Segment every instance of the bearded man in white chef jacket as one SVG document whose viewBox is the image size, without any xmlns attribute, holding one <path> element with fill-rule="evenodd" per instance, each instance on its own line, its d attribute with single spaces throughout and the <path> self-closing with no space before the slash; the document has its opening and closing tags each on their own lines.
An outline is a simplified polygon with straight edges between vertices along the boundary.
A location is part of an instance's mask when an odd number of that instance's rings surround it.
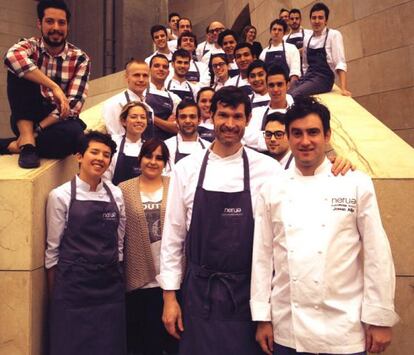
<svg viewBox="0 0 414 355">
<path fill-rule="evenodd" d="M 382 225 L 372 181 L 368 176 L 358 171 L 334 178 L 330 170 L 331 165 L 325 156 L 324 147 L 329 141 L 331 133 L 329 123 L 330 115 L 327 108 L 312 98 L 301 98 L 286 113 L 286 129 L 291 149 L 295 159 L 296 168 L 287 170 L 283 178 L 276 184 L 272 180 L 263 185 L 256 204 L 251 293 L 250 303 L 253 320 L 258 321 L 256 339 L 267 354 L 289 355 L 299 353 L 340 354 L 366 354 L 366 351 L 376 353 L 384 351 L 391 342 L 391 328 L 399 319 L 394 310 L 395 272 L 389 243 Z"/>
</svg>

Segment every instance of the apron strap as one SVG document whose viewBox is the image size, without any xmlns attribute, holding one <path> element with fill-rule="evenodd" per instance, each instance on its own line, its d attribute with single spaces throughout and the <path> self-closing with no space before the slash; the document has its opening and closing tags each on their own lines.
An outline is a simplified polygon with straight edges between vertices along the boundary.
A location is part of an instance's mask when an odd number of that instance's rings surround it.
<svg viewBox="0 0 414 355">
<path fill-rule="evenodd" d="M 326 33 L 326 34 L 324 42 L 323 48 L 325 48 L 328 36 L 329 31 L 328 27 Z"/>
<path fill-rule="evenodd" d="M 200 74 L 200 72 L 198 67 L 196 63 L 197 62 L 193 60 L 194 65 L 198 74 L 199 76 Z"/>
<path fill-rule="evenodd" d="M 127 90 L 125 90 L 124 93 L 124 95 L 128 104 L 129 103 L 131 102 L 130 96 Z"/>
<path fill-rule="evenodd" d="M 167 90 L 170 90 L 172 79 L 170 79 L 167 86 Z"/>
<path fill-rule="evenodd" d="M 234 86 L 238 87 L 241 74 L 239 74 L 236 81 L 236 85 Z"/>
<path fill-rule="evenodd" d="M 264 131 L 266 123 L 266 119 L 270 108 L 268 107 L 265 112 L 262 118 L 261 132 L 262 131 Z"/>
<path fill-rule="evenodd" d="M 76 199 L 76 175 L 71 181 L 71 195 L 70 202 L 68 210 L 70 210 L 72 204 Z"/>
<path fill-rule="evenodd" d="M 205 150 L 205 146 L 200 138 L 198 138 L 198 142 L 199 142 L 203 150 L 204 148 Z"/>
<path fill-rule="evenodd" d="M 288 170 L 293 159 L 293 154 L 291 153 L 289 158 L 286 164 L 284 169 L 287 170 Z"/>
<path fill-rule="evenodd" d="M 119 209 L 116 203 L 112 193 L 111 191 L 105 182 L 103 182 L 103 186 L 107 193 L 110 199 L 110 201 L 115 207 L 116 211 L 119 217 Z"/>
</svg>

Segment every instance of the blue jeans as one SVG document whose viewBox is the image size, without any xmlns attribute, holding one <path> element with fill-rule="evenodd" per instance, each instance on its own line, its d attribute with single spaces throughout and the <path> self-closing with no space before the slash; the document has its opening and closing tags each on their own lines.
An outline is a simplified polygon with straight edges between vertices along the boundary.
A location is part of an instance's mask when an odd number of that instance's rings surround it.
<svg viewBox="0 0 414 355">
<path fill-rule="evenodd" d="M 296 352 L 296 350 L 288 347 L 283 346 L 279 344 L 274 343 L 274 349 L 273 354 L 276 355 L 313 355 L 315 354 L 304 352 Z M 362 352 L 354 353 L 350 354 L 346 354 L 347 355 L 366 355 L 366 351 Z M 339 355 L 337 354 L 331 354 L 319 353 L 319 355 Z M 345 354 L 341 354 L 341 355 L 345 355 Z"/>
</svg>

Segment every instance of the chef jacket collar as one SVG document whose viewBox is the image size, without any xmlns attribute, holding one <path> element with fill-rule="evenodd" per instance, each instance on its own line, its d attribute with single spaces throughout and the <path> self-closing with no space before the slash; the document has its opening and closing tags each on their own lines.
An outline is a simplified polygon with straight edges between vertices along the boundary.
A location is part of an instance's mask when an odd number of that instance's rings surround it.
<svg viewBox="0 0 414 355">
<path fill-rule="evenodd" d="M 99 184 L 97 186 L 96 191 L 91 191 L 90 186 L 89 184 L 82 180 L 79 176 L 80 175 L 76 175 L 76 187 L 80 189 L 85 192 L 99 192 L 104 189 L 103 185 L 103 181 L 102 177 L 101 180 Z"/>
<path fill-rule="evenodd" d="M 230 161 L 241 158 L 242 156 L 243 148 L 243 144 L 237 152 L 232 155 L 225 157 L 221 157 L 213 152 L 212 147 L 214 143 L 209 147 L 210 154 L 209 157 L 209 159 L 214 160 L 221 160 Z"/>
<path fill-rule="evenodd" d="M 326 175 L 330 176 L 331 174 L 332 163 L 325 157 L 323 161 L 316 169 L 313 176 L 322 175 Z M 295 164 L 295 169 L 291 169 L 294 171 L 293 175 L 307 178 L 311 176 L 303 176 L 302 172 L 298 169 L 296 165 Z"/>
</svg>

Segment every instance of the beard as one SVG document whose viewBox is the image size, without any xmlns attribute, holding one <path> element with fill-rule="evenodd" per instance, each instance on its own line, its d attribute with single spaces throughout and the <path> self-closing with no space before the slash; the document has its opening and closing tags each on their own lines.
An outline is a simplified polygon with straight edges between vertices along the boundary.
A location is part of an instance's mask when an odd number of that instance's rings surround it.
<svg viewBox="0 0 414 355">
<path fill-rule="evenodd" d="M 42 32 L 42 36 L 43 40 L 48 46 L 53 47 L 59 47 L 65 44 L 66 38 L 62 32 L 58 31 L 50 31 L 46 34 Z M 62 39 L 57 41 L 56 40 L 52 40 L 51 37 L 56 33 L 62 36 Z"/>
</svg>

